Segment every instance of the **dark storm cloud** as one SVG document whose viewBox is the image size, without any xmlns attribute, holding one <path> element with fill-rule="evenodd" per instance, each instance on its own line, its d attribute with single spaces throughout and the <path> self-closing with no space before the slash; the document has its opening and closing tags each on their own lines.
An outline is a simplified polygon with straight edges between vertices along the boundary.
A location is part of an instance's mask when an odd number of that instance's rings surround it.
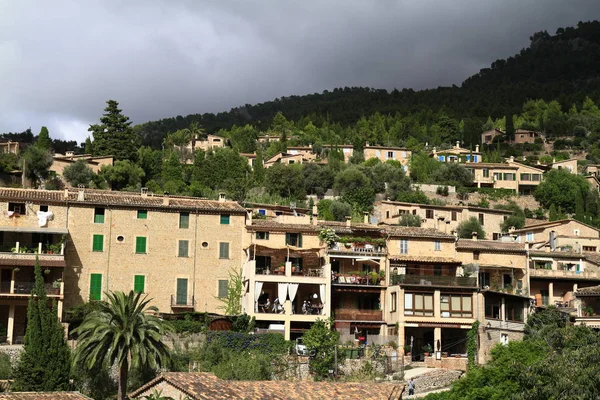
<svg viewBox="0 0 600 400">
<path fill-rule="evenodd" d="M 173 0 L 117 1 L 52 1 L 0 0 L 0 132 L 17 131 L 30 127 L 37 133 L 41 125 L 48 125 L 52 136 L 80 140 L 87 136 L 87 126 L 98 120 L 107 99 L 116 99 L 134 122 L 199 112 L 219 112 L 242 104 L 260 102 L 287 95 L 311 93 L 342 86 L 368 86 L 387 89 L 409 87 L 417 89 L 456 84 L 497 59 L 511 56 L 527 45 L 530 34 L 546 28 L 552 34 L 557 27 L 571 25 L 600 16 L 600 1 L 514 0 L 490 1 L 459 0 L 365 1 L 360 0 L 310 1 L 177 1 Z"/>
</svg>

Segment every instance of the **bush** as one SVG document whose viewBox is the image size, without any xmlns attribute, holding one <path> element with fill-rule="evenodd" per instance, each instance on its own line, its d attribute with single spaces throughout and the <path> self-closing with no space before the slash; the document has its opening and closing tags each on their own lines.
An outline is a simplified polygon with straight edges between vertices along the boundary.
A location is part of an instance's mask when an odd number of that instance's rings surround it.
<svg viewBox="0 0 600 400">
<path fill-rule="evenodd" d="M 0 379 L 3 380 L 9 379 L 13 377 L 12 371 L 12 367 L 11 360 L 9 355 L 3 352 L 0 352 Z"/>
<path fill-rule="evenodd" d="M 253 335 L 247 333 L 243 333 L 230 331 L 209 331 L 207 334 L 207 343 L 213 343 L 217 344 L 223 348 L 231 350 L 235 352 L 241 352 L 251 350 L 257 350 L 267 354 L 288 354 L 293 345 L 292 341 L 286 341 L 283 335 L 278 333 L 268 333 Z"/>
<path fill-rule="evenodd" d="M 402 214 L 402 215 L 399 220 L 399 225 L 403 226 L 414 227 L 420 227 L 422 222 L 421 218 L 417 215 L 409 214 Z"/>
<path fill-rule="evenodd" d="M 477 232 L 478 239 L 485 239 L 485 232 L 482 226 L 476 217 L 472 217 L 467 220 L 460 223 L 457 228 L 457 233 L 460 238 L 471 238 L 473 232 Z"/>
<path fill-rule="evenodd" d="M 449 191 L 448 186 L 438 186 L 436 190 L 436 194 L 441 195 L 446 197 L 449 195 Z"/>
</svg>

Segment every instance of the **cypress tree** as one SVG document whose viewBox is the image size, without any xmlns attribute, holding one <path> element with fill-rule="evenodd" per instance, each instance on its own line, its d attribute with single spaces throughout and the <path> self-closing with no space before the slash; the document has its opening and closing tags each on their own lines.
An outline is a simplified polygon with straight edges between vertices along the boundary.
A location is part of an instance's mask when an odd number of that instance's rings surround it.
<svg viewBox="0 0 600 400">
<path fill-rule="evenodd" d="M 91 138 L 88 136 L 85 141 L 84 148 L 84 153 L 94 155 L 93 144 Z"/>
<path fill-rule="evenodd" d="M 259 148 L 257 149 L 255 162 L 253 168 L 254 173 L 254 177 L 257 183 L 261 184 L 264 182 L 265 176 L 265 171 L 263 163 L 263 157 L 262 150 L 259 145 Z"/>
<path fill-rule="evenodd" d="M 575 216 L 574 218 L 579 221 L 583 222 L 584 220 L 584 215 L 585 211 L 584 206 L 584 202 L 582 194 L 578 191 L 576 197 L 575 202 L 576 200 Z"/>
<path fill-rule="evenodd" d="M 506 135 L 509 141 L 510 140 L 514 140 L 515 129 L 514 126 L 513 117 L 511 113 L 507 113 L 506 117 Z"/>
<path fill-rule="evenodd" d="M 550 208 L 549 209 L 549 220 L 550 222 L 558 220 L 558 214 L 556 208 L 554 204 L 551 204 Z"/>
<path fill-rule="evenodd" d="M 40 265 L 36 258 L 35 271 L 35 285 L 28 303 L 27 316 L 27 328 L 24 341 L 24 347 L 15 374 L 14 391 L 57 391 L 69 389 L 70 367 L 70 350 L 66 344 L 63 326 L 57 316 L 57 304 L 53 301 L 52 308 L 48 307 L 48 298 L 46 294 Z"/>
<path fill-rule="evenodd" d="M 41 149 L 49 151 L 50 150 L 52 146 L 52 142 L 50 138 L 48 129 L 44 126 L 42 126 L 36 142 L 36 146 Z"/>
</svg>

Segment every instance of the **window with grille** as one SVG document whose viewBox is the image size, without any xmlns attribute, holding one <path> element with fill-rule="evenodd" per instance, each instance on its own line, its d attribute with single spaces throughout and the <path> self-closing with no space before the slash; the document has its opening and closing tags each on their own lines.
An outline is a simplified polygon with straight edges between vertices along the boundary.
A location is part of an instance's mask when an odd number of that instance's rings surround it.
<svg viewBox="0 0 600 400">
<path fill-rule="evenodd" d="M 300 233 L 286 233 L 286 245 L 297 247 L 302 247 L 302 234 Z"/>
<path fill-rule="evenodd" d="M 219 280 L 218 283 L 218 298 L 225 298 L 227 297 L 228 289 L 228 280 Z"/>
<path fill-rule="evenodd" d="M 178 257 L 188 257 L 189 245 L 189 241 L 187 240 L 179 240 L 178 245 Z"/>
<path fill-rule="evenodd" d="M 405 239 L 401 239 L 400 242 L 400 253 L 403 254 L 408 254 L 408 240 Z"/>
<path fill-rule="evenodd" d="M 222 225 L 226 225 L 230 224 L 230 215 L 224 214 L 223 213 L 220 217 L 220 224 Z"/>
</svg>

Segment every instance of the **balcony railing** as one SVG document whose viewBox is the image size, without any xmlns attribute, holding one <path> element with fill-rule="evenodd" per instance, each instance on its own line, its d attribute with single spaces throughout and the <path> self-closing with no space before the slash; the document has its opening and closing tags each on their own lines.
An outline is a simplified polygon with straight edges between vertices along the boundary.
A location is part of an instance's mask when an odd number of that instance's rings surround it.
<svg viewBox="0 0 600 400">
<path fill-rule="evenodd" d="M 375 276 L 365 275 L 361 276 L 353 274 L 336 274 L 332 282 L 332 283 L 337 284 L 360 285 L 365 285 L 380 286 L 385 284 L 385 279 L 379 276 Z"/>
<path fill-rule="evenodd" d="M 194 296 L 171 295 L 171 307 L 174 308 L 193 308 L 195 303 L 195 301 Z"/>
<path fill-rule="evenodd" d="M 0 244 L 0 253 L 29 254 L 59 255 L 64 255 L 65 244 L 63 243 L 54 244 L 36 243 L 12 242 L 4 242 Z"/>
<path fill-rule="evenodd" d="M 334 311 L 335 319 L 341 321 L 383 321 L 383 312 L 380 310 L 368 310 L 346 309 L 338 309 Z"/>
<path fill-rule="evenodd" d="M 409 285 L 439 286 L 473 287 L 477 287 L 477 279 L 469 277 L 442 276 L 426 275 L 392 275 L 391 278 L 392 284 Z"/>
<path fill-rule="evenodd" d="M 15 281 L 14 285 L 9 282 L 0 282 L 0 295 L 4 294 L 19 295 L 30 295 L 32 290 L 35 286 L 35 282 L 23 282 Z M 52 296 L 56 295 L 57 296 L 61 294 L 61 284 L 44 283 L 44 287 L 47 294 Z"/>
<path fill-rule="evenodd" d="M 530 268 L 530 274 L 532 277 L 563 278 L 589 279 L 598 279 L 598 274 L 593 272 L 585 271 L 556 270 L 550 269 L 536 269 Z"/>
<path fill-rule="evenodd" d="M 360 245 L 340 243 L 336 243 L 334 247 L 329 248 L 327 251 L 330 255 L 355 255 L 375 257 L 385 257 L 387 254 L 387 248 L 376 245 Z"/>
<path fill-rule="evenodd" d="M 304 267 L 300 269 L 296 269 L 291 266 L 291 276 L 318 277 L 324 277 L 324 267 L 313 267 L 315 268 L 308 267 Z M 275 275 L 284 276 L 286 273 L 284 268 L 283 270 L 279 267 L 269 269 L 265 268 L 261 268 L 257 267 L 255 270 L 255 275 Z"/>
</svg>

